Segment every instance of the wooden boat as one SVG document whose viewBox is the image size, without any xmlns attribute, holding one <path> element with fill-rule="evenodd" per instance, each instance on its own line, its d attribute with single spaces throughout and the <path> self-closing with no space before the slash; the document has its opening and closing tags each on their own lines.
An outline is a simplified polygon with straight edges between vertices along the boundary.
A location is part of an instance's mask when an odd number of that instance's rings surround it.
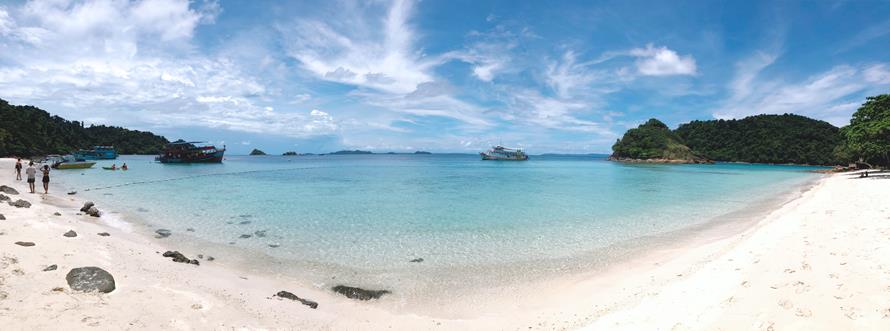
<svg viewBox="0 0 890 331">
<path fill-rule="evenodd" d="M 197 145 L 203 142 L 188 142 L 179 140 L 166 145 L 164 151 L 155 159 L 162 163 L 221 163 L 223 159 L 225 150 L 225 146 L 221 149 L 211 145 Z"/>
<path fill-rule="evenodd" d="M 113 146 L 95 146 L 91 149 L 82 149 L 77 151 L 73 153 L 74 157 L 78 159 L 89 160 L 115 159 L 119 156 Z"/>
<path fill-rule="evenodd" d="M 75 161 L 71 162 L 63 161 L 52 166 L 53 168 L 62 170 L 67 169 L 84 169 L 93 167 L 97 162 L 81 161 Z"/>
</svg>

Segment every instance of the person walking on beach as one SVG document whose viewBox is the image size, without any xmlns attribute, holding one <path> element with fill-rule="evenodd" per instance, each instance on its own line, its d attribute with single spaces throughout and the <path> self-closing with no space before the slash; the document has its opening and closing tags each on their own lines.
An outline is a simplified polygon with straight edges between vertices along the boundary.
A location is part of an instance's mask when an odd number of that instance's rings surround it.
<svg viewBox="0 0 890 331">
<path fill-rule="evenodd" d="M 30 191 L 31 194 L 35 193 L 35 183 L 37 170 L 34 166 L 34 165 L 33 161 L 29 163 L 29 167 L 26 169 L 27 181 L 29 185 Z"/>
<path fill-rule="evenodd" d="M 22 168 L 21 158 L 18 158 L 15 165 L 16 180 L 22 180 L 21 172 Z"/>
<path fill-rule="evenodd" d="M 49 174 L 50 170 L 49 166 L 48 165 L 44 165 L 42 170 L 43 176 L 42 181 L 45 192 L 45 194 L 48 194 L 48 188 L 50 180 Z"/>
</svg>

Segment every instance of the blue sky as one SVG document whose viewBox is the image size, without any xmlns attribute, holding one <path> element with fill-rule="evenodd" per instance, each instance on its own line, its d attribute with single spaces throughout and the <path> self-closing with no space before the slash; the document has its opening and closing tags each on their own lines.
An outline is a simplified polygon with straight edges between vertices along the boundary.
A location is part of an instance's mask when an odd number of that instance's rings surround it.
<svg viewBox="0 0 890 331">
<path fill-rule="evenodd" d="M 13 103 L 35 105 L 69 119 L 149 130 L 173 139 L 206 140 L 227 145 L 233 153 L 244 153 L 255 147 L 274 154 L 286 151 L 324 152 L 346 148 L 391 151 L 477 152 L 497 143 L 525 148 L 531 152 L 609 152 L 612 143 L 627 129 L 655 116 L 672 126 L 695 119 L 738 118 L 761 113 L 796 113 L 843 125 L 867 95 L 890 92 L 890 1 L 807 1 L 803 2 L 747 1 L 551 1 L 209 1 L 159 0 L 125 1 L 98 0 L 76 1 L 0 1 L 0 97 Z"/>
</svg>

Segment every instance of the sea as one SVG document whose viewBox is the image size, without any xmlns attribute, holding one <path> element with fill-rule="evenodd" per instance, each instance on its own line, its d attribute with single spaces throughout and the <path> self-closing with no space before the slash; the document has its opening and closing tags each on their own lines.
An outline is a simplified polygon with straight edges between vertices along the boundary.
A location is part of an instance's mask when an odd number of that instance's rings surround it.
<svg viewBox="0 0 890 331">
<path fill-rule="evenodd" d="M 653 240 L 671 241 L 679 233 L 701 229 L 713 224 L 763 217 L 763 212 L 790 200 L 819 178 L 813 167 L 722 163 L 694 165 L 629 164 L 606 161 L 605 155 L 532 155 L 528 161 L 482 161 L 477 154 L 374 154 L 362 155 L 264 156 L 227 156 L 223 164 L 161 164 L 146 156 L 122 156 L 116 160 L 101 161 L 91 170 L 55 170 L 51 191 L 77 191 L 78 198 L 94 201 L 104 213 L 102 221 L 135 231 L 172 230 L 172 237 L 156 240 L 168 246 L 183 245 L 185 255 L 205 254 L 237 260 L 255 270 L 287 274 L 319 288 L 342 282 L 390 290 L 410 298 L 436 289 L 460 287 L 586 271 L 630 256 L 625 253 L 652 245 Z M 102 170 L 101 166 L 128 164 L 129 171 Z"/>
</svg>

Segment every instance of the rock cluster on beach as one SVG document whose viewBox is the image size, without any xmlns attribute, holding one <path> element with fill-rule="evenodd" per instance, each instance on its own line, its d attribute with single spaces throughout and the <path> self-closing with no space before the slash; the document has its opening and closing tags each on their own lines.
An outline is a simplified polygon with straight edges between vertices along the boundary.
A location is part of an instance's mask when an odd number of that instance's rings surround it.
<svg viewBox="0 0 890 331">
<path fill-rule="evenodd" d="M 386 294 L 390 294 L 391 292 L 387 290 L 368 290 L 356 287 L 347 286 L 343 285 L 338 285 L 332 288 L 332 290 L 337 293 L 341 294 L 347 297 L 347 298 L 365 301 L 373 299 L 378 299 Z"/>
<path fill-rule="evenodd" d="M 18 195 L 19 193 L 18 191 L 11 187 L 4 185 L 0 185 L 0 193 L 4 193 L 14 195 Z"/>
<path fill-rule="evenodd" d="M 14 202 L 9 202 L 8 204 L 17 208 L 29 208 L 31 207 L 31 203 L 27 201 L 20 199 L 19 199 Z"/>
<path fill-rule="evenodd" d="M 103 269 L 96 267 L 83 267 L 72 269 L 66 276 L 66 280 L 70 288 L 75 291 L 92 292 L 97 291 L 103 293 L 109 293 L 115 290 L 115 281 L 112 275 Z"/>
<path fill-rule="evenodd" d="M 185 256 L 181 253 L 177 251 L 165 251 L 167 252 L 163 253 L 163 257 L 171 257 L 172 261 L 176 262 L 196 265 L 200 265 L 199 261 L 196 259 L 190 259 Z"/>
<path fill-rule="evenodd" d="M 95 217 L 100 217 L 101 212 L 99 211 L 93 202 L 90 201 L 86 201 L 80 211 L 85 213 L 90 216 Z"/>
<path fill-rule="evenodd" d="M 318 305 L 318 303 L 317 302 L 305 299 L 299 297 L 294 294 L 287 291 L 280 291 L 275 295 L 278 297 L 296 301 L 298 301 L 303 304 L 313 309 L 317 309 Z"/>
</svg>

